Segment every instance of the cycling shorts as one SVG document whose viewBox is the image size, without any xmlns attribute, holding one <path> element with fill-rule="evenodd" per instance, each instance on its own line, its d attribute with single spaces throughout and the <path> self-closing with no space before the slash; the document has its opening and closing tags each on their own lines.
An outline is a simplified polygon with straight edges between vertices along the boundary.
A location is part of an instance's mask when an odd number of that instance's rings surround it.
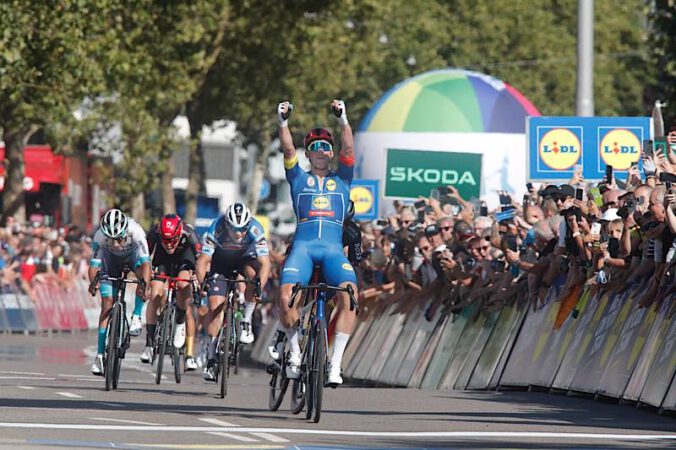
<svg viewBox="0 0 676 450">
<path fill-rule="evenodd" d="M 281 277 L 281 284 L 307 284 L 311 277 L 315 265 L 322 267 L 324 278 L 330 286 L 339 286 L 345 282 L 357 283 L 355 271 L 344 254 L 341 242 L 328 242 L 327 240 L 301 241 L 295 240 L 292 249 L 284 264 Z"/>
<path fill-rule="evenodd" d="M 245 267 L 251 267 L 258 273 L 260 269 L 260 264 L 257 259 L 253 258 L 241 259 L 232 266 L 227 267 L 229 270 L 214 272 L 210 272 L 207 278 L 208 282 L 207 283 L 208 287 L 207 291 L 209 297 L 214 296 L 225 296 L 227 292 L 227 285 L 226 278 L 231 278 L 235 276 L 235 273 L 245 274 Z"/>
<path fill-rule="evenodd" d="M 122 276 L 122 271 L 125 266 L 134 271 L 144 263 L 150 262 L 148 257 L 140 254 L 142 250 L 140 248 L 135 252 L 125 256 L 114 255 L 105 248 L 100 248 L 101 260 L 101 268 L 100 272 L 102 276 L 107 276 L 117 278 Z M 104 280 L 100 282 L 100 292 L 102 297 L 112 297 L 113 293 L 112 282 Z"/>
</svg>

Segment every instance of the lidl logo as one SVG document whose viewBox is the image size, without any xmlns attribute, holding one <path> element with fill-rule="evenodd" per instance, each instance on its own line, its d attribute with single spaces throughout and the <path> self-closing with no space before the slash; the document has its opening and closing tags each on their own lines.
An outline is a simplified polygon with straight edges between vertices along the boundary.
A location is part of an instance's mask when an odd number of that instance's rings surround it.
<svg viewBox="0 0 676 450">
<path fill-rule="evenodd" d="M 336 188 L 336 181 L 332 179 L 330 179 L 326 181 L 326 189 L 330 191 L 334 191 Z"/>
<path fill-rule="evenodd" d="M 569 169 L 579 162 L 581 154 L 581 143 L 577 136 L 569 130 L 564 128 L 556 128 L 545 133 L 542 137 L 539 144 L 539 152 L 541 159 L 545 164 L 553 169 L 560 170 L 564 170 Z"/>
<path fill-rule="evenodd" d="M 350 195 L 350 199 L 354 202 L 355 208 L 355 215 L 364 214 L 369 212 L 373 206 L 375 201 L 373 194 L 371 190 L 365 187 L 361 186 L 356 186 L 351 189 Z"/>
<path fill-rule="evenodd" d="M 599 151 L 604 162 L 617 170 L 626 170 L 639 161 L 641 144 L 638 137 L 632 132 L 626 129 L 616 129 L 608 132 L 600 142 Z"/>
<path fill-rule="evenodd" d="M 317 209 L 328 209 L 330 206 L 330 201 L 328 197 L 322 196 L 318 196 L 313 199 L 313 207 Z"/>
</svg>

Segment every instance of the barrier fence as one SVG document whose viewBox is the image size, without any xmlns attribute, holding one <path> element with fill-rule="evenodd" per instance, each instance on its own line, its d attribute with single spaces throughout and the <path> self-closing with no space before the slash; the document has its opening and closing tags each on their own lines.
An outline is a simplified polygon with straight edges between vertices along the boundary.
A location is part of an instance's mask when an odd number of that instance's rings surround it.
<svg viewBox="0 0 676 450">
<path fill-rule="evenodd" d="M 620 292 L 605 292 L 591 287 L 577 288 L 562 299 L 560 283 L 550 289 L 541 306 L 534 310 L 525 293 L 499 306 L 472 303 L 461 310 L 452 312 L 445 302 L 448 291 L 443 289 L 381 301 L 363 307 L 343 360 L 343 374 L 350 380 L 390 386 L 439 389 L 538 388 L 567 393 L 585 393 L 655 406 L 663 410 L 676 410 L 676 309 L 672 298 L 646 308 L 639 308 L 638 299 L 646 287 L 635 283 Z M 262 331 L 252 353 L 253 359 L 264 363 L 269 361 L 267 350 L 278 324 L 271 320 Z"/>
</svg>

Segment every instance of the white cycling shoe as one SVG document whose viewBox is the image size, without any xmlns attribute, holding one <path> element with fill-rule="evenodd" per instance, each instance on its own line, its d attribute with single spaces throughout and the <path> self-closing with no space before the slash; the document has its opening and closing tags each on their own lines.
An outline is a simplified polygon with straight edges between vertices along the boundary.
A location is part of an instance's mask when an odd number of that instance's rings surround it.
<svg viewBox="0 0 676 450">
<path fill-rule="evenodd" d="M 130 335 L 135 337 L 140 335 L 142 331 L 142 324 L 141 317 L 136 315 L 133 315 L 131 321 L 129 332 Z"/>
<path fill-rule="evenodd" d="M 300 353 L 290 353 L 289 356 L 286 367 L 286 372 L 287 378 L 292 379 L 297 379 L 300 375 L 301 357 Z"/>
<path fill-rule="evenodd" d="M 140 361 L 143 363 L 149 363 L 152 361 L 153 353 L 153 348 L 149 346 L 146 346 L 140 356 Z"/>
<path fill-rule="evenodd" d="M 177 324 L 174 333 L 173 344 L 174 348 L 180 349 L 184 346 L 186 338 L 186 324 L 184 323 L 182 324 Z"/>
<path fill-rule="evenodd" d="M 281 343 L 276 343 L 272 345 L 268 346 L 268 352 L 271 358 L 276 361 L 279 361 L 283 353 L 284 347 L 284 342 L 279 342 Z"/>
<path fill-rule="evenodd" d="M 103 363 L 103 355 L 101 354 L 97 354 L 93 363 L 90 369 L 92 374 L 100 376 L 102 376 L 104 372 Z"/>
<path fill-rule="evenodd" d="M 241 330 L 239 339 L 240 343 L 245 344 L 250 344 L 254 342 L 254 336 L 250 322 L 242 321 L 241 324 Z"/>
<path fill-rule="evenodd" d="M 186 371 L 192 371 L 196 370 L 198 366 L 194 358 L 192 357 L 186 357 L 185 361 L 185 365 Z"/>
<path fill-rule="evenodd" d="M 334 369 L 330 363 L 328 369 L 327 385 L 334 388 L 343 383 L 343 380 L 341 375 L 340 366 Z"/>
</svg>

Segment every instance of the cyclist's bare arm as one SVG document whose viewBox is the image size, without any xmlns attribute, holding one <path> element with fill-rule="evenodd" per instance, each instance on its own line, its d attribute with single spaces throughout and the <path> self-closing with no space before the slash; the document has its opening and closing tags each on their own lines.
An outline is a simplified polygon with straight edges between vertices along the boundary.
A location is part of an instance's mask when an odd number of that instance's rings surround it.
<svg viewBox="0 0 676 450">
<path fill-rule="evenodd" d="M 296 156 L 296 152 L 291 133 L 288 126 L 288 119 L 291 113 L 292 106 L 288 100 L 279 104 L 278 107 L 279 135 L 281 147 L 284 153 L 284 159 L 289 161 L 294 160 Z"/>
<path fill-rule="evenodd" d="M 340 155 L 341 160 L 348 161 L 354 161 L 354 139 L 352 129 L 347 120 L 345 104 L 342 100 L 337 99 L 332 101 L 331 108 L 333 113 L 338 119 L 341 130 L 341 147 L 339 157 Z"/>
<path fill-rule="evenodd" d="M 210 266 L 212 257 L 202 252 L 197 258 L 195 271 L 198 282 L 201 286 L 203 284 L 207 273 Z"/>
<path fill-rule="evenodd" d="M 258 256 L 257 258 L 260 265 L 259 276 L 261 289 L 264 288 L 268 280 L 272 267 L 270 256 L 267 255 L 263 256 Z"/>
</svg>

